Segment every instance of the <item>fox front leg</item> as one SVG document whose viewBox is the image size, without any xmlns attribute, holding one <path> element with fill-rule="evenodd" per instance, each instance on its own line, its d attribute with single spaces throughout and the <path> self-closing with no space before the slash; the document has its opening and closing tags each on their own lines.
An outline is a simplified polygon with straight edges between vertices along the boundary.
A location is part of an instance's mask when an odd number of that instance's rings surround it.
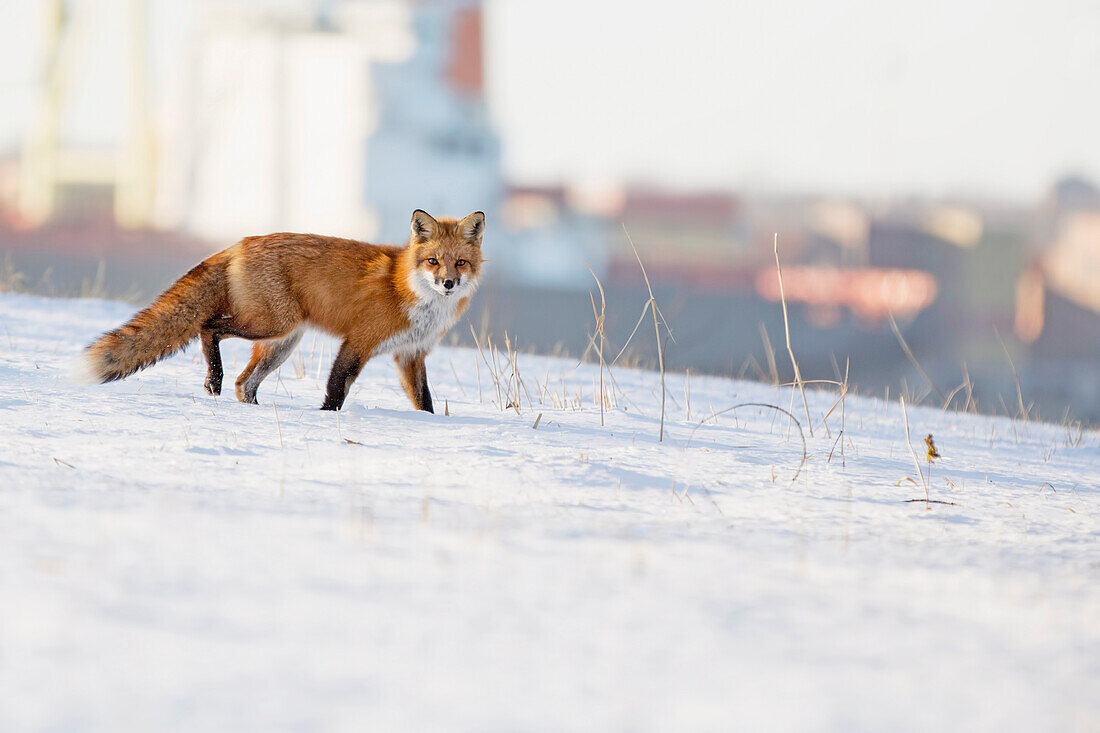
<svg viewBox="0 0 1100 733">
<path fill-rule="evenodd" d="M 360 372 L 363 366 L 363 360 L 355 349 L 345 340 L 342 344 L 335 359 L 328 379 L 326 397 L 322 406 L 321 410 L 341 410 L 350 387 Z"/>
<path fill-rule="evenodd" d="M 395 356 L 402 384 L 411 402 L 416 409 L 434 413 L 432 398 L 427 384 L 425 360 L 425 354 L 422 353 L 410 356 Z"/>
</svg>

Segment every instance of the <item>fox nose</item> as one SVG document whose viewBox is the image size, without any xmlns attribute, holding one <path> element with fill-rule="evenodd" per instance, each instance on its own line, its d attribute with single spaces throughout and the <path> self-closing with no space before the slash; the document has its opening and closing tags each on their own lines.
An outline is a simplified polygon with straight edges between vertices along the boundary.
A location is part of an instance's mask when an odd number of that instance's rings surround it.
<svg viewBox="0 0 1100 733">
<path fill-rule="evenodd" d="M 454 285 L 455 285 L 455 281 L 451 279 L 443 280 L 443 285 L 445 289 L 449 290 L 453 289 Z"/>
</svg>

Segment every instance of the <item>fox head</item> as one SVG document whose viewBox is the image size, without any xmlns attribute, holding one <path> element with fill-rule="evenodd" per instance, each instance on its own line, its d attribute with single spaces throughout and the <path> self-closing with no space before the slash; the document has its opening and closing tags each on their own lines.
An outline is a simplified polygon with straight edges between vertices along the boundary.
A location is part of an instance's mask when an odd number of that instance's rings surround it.
<svg viewBox="0 0 1100 733">
<path fill-rule="evenodd" d="M 445 218 L 436 219 L 419 209 L 412 214 L 409 247 L 416 267 L 413 273 L 415 291 L 428 295 L 433 293 L 446 297 L 460 297 L 472 295 L 478 284 L 482 262 L 481 246 L 485 223 L 485 215 L 480 211 L 472 213 L 460 220 Z"/>
</svg>

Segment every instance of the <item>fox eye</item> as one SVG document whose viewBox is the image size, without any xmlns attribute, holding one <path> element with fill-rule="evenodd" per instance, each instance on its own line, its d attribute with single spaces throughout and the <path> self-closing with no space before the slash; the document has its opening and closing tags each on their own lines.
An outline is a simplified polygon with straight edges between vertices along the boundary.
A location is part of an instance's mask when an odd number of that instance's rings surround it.
<svg viewBox="0 0 1100 733">
<path fill-rule="evenodd" d="M 458 267 L 464 266 L 466 264 L 466 260 L 462 259 L 458 259 L 457 261 L 456 259 L 455 265 Z"/>
<path fill-rule="evenodd" d="M 428 258 L 427 262 L 432 266 L 436 266 L 439 264 L 437 259 L 433 257 L 434 258 Z"/>
</svg>

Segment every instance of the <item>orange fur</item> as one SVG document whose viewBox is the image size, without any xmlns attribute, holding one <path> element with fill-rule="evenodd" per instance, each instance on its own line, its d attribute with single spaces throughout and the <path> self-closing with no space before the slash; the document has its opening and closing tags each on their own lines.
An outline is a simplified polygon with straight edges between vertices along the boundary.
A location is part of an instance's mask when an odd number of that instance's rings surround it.
<svg viewBox="0 0 1100 733">
<path fill-rule="evenodd" d="M 418 210 L 413 217 L 409 242 L 403 248 L 309 234 L 280 233 L 244 239 L 195 267 L 128 323 L 104 335 L 86 349 L 89 365 L 102 382 L 120 379 L 167 356 L 201 335 L 208 364 L 207 390 L 220 392 L 221 364 L 217 343 L 222 337 L 235 336 L 256 340 L 251 361 L 237 381 L 237 398 L 254 402 L 256 385 L 287 356 L 304 324 L 316 327 L 343 339 L 340 364 L 352 372 L 342 385 L 344 393 L 364 363 L 381 349 L 391 351 L 401 364 L 419 361 L 422 376 L 424 354 L 467 308 L 482 269 L 481 240 L 485 217 L 478 211 L 461 220 L 433 218 Z M 414 405 L 424 410 L 422 395 L 409 388 L 419 378 L 402 366 L 402 380 Z M 340 407 L 344 397 L 330 379 L 330 401 Z"/>
</svg>

